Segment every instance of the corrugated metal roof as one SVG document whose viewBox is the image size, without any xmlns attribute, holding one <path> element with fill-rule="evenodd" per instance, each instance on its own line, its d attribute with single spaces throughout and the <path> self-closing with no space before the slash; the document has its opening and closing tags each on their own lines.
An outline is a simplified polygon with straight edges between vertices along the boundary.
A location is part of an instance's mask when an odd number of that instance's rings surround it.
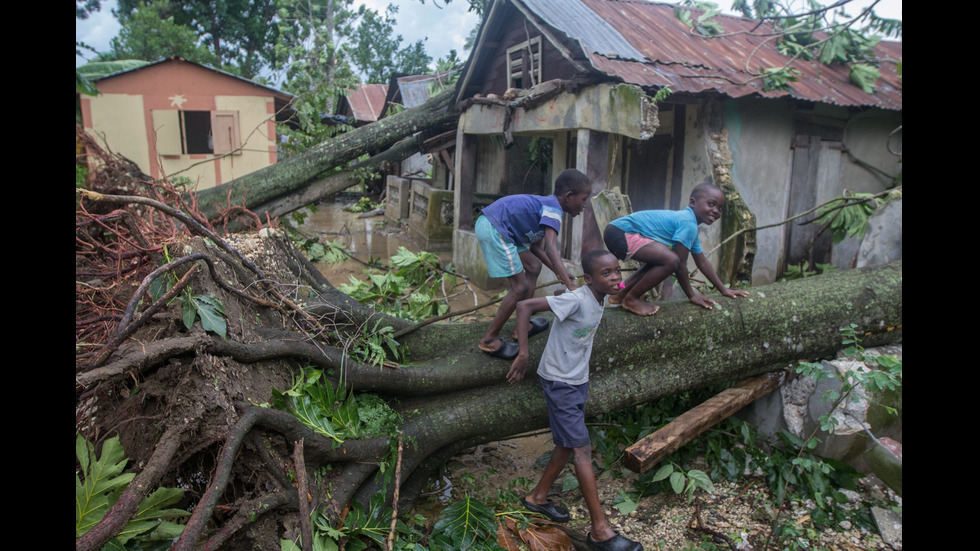
<svg viewBox="0 0 980 551">
<path fill-rule="evenodd" d="M 434 75 L 410 75 L 412 76 L 399 77 L 397 81 L 401 98 L 402 105 L 407 108 L 415 107 L 422 104 L 430 98 L 429 88 L 430 84 L 434 82 L 436 78 Z"/>
<path fill-rule="evenodd" d="M 584 4 L 565 0 L 524 0 L 524 4 L 531 9 L 545 22 L 551 26 L 564 32 L 571 37 L 577 37 L 587 50 L 604 56 L 639 61 L 645 61 L 644 55 L 633 47 L 627 39 L 594 11 Z"/>
<path fill-rule="evenodd" d="M 348 93 L 346 98 L 351 110 L 353 118 L 359 122 L 372 122 L 377 121 L 385 105 L 385 101 L 388 85 L 384 84 L 358 84 L 356 88 Z"/>
<path fill-rule="evenodd" d="M 714 17 L 724 28 L 723 37 L 709 38 L 694 33 L 673 14 L 676 5 L 634 0 L 513 0 L 524 5 L 543 21 L 579 43 L 595 69 L 626 82 L 653 87 L 670 86 L 674 92 L 697 93 L 713 91 L 735 98 L 750 95 L 773 97 L 791 96 L 811 101 L 846 106 L 870 106 L 893 110 L 902 110 L 902 95 L 895 62 L 902 59 L 902 42 L 882 42 L 878 44 L 879 59 L 892 60 L 880 64 L 881 75 L 874 94 L 869 94 L 850 82 L 848 67 L 798 60 L 792 65 L 801 72 L 797 82 L 790 83 L 790 91 L 765 91 L 762 79 L 756 76 L 761 67 L 781 67 L 791 60 L 776 49 L 776 41 L 762 36 L 772 25 L 758 26 L 759 21 L 725 15 Z"/>
</svg>

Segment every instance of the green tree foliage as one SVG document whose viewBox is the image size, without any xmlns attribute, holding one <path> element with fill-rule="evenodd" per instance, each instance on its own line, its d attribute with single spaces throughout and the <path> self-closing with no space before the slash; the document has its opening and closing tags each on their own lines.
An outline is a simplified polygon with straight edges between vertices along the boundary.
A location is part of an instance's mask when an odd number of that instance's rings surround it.
<svg viewBox="0 0 980 551">
<path fill-rule="evenodd" d="M 352 34 L 365 8 L 355 9 L 352 0 L 278 0 L 277 25 L 279 29 L 279 38 L 274 47 L 275 51 L 273 69 L 281 75 L 284 89 L 298 96 L 293 105 L 299 130 L 284 126 L 280 130 L 287 138 L 287 153 L 298 151 L 346 129 L 324 125 L 321 120 L 323 115 L 333 113 L 339 97 L 358 82 L 342 47 L 344 40 Z"/>
<path fill-rule="evenodd" d="M 170 2 L 159 11 L 161 20 L 172 19 L 173 25 L 190 30 L 195 42 L 210 54 L 207 60 L 208 64 L 247 78 L 253 78 L 265 67 L 273 62 L 273 44 L 277 42 L 279 29 L 272 21 L 279 3 L 277 0 L 183 0 L 179 2 Z M 150 3 L 146 0 L 120 0 L 115 14 L 123 26 Z"/>
<path fill-rule="evenodd" d="M 99 11 L 101 6 L 101 0 L 76 0 L 76 19 L 87 19 L 90 14 Z"/>
<path fill-rule="evenodd" d="M 763 79 L 765 90 L 784 89 L 800 74 L 791 65 L 797 59 L 818 61 L 828 65 L 838 64 L 849 66 L 850 81 L 868 93 L 874 93 L 874 84 L 880 76 L 877 66 L 882 60 L 877 59 L 874 48 L 882 37 L 900 39 L 902 35 L 902 21 L 878 17 L 871 6 L 853 14 L 847 12 L 849 0 L 839 1 L 826 6 L 812 0 L 805 3 L 805 11 L 787 0 L 734 0 L 731 8 L 748 18 L 757 19 L 771 24 L 771 28 L 757 31 L 760 37 L 768 40 L 774 30 L 778 38 L 777 49 L 791 60 L 781 67 L 760 67 L 758 77 Z M 725 30 L 714 18 L 722 12 L 716 3 L 698 0 L 684 0 L 675 12 L 676 17 L 705 37 L 722 36 Z M 700 13 L 695 13 L 685 8 L 696 8 Z"/>
<path fill-rule="evenodd" d="M 432 57 L 427 54 L 425 50 L 425 45 L 423 40 L 417 40 L 417 41 L 399 51 L 396 57 L 396 71 L 405 74 L 423 74 L 429 72 L 432 61 Z"/>
<path fill-rule="evenodd" d="M 193 29 L 174 21 L 170 0 L 152 0 L 154 2 L 137 6 L 124 17 L 120 16 L 121 27 L 119 35 L 111 40 L 111 51 L 100 57 L 101 61 L 134 59 L 152 61 L 173 56 L 178 56 L 203 64 L 214 65 L 216 60 L 209 50 L 198 44 L 198 36 Z"/>
<path fill-rule="evenodd" d="M 425 51 L 424 42 L 421 40 L 401 49 L 402 36 L 394 34 L 396 6 L 389 4 L 382 16 L 378 11 L 368 9 L 364 11 L 350 44 L 349 50 L 352 63 L 363 76 L 365 82 L 386 84 L 393 73 L 408 74 L 427 73 L 432 59 Z"/>
</svg>

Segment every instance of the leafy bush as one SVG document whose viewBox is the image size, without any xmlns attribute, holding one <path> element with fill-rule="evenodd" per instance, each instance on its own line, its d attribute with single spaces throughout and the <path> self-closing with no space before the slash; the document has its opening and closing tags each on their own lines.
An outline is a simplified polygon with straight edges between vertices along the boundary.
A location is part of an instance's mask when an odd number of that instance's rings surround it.
<svg viewBox="0 0 980 551">
<path fill-rule="evenodd" d="M 404 247 L 399 247 L 397 253 L 391 257 L 392 270 L 374 274 L 368 274 L 366 282 L 350 275 L 350 283 L 338 285 L 338 289 L 362 303 L 393 316 L 416 321 L 446 313 L 450 309 L 443 289 L 452 289 L 456 284 L 456 276 L 440 269 L 437 256 L 429 252 L 413 253 Z M 443 299 L 435 298 L 442 292 Z"/>
</svg>

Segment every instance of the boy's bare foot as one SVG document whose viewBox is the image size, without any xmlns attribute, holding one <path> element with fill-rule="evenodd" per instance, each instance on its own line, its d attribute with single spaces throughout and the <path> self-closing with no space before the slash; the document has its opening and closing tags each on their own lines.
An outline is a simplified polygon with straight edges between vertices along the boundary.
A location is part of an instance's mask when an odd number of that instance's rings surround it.
<svg viewBox="0 0 980 551">
<path fill-rule="evenodd" d="M 624 292 L 608 295 L 608 304 L 614 305 L 621 304 L 625 295 Z"/>
<path fill-rule="evenodd" d="M 623 308 L 638 315 L 646 316 L 654 315 L 660 309 L 659 305 L 651 304 L 641 299 L 637 300 L 633 300 L 625 300 L 620 304 Z"/>
</svg>

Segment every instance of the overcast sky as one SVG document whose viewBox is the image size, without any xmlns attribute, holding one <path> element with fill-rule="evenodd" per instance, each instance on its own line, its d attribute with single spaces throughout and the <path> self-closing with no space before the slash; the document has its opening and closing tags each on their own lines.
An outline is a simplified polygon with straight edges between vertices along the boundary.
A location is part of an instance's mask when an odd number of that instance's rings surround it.
<svg viewBox="0 0 980 551">
<path fill-rule="evenodd" d="M 364 4 L 383 13 L 385 7 L 390 3 L 398 6 L 396 33 L 403 36 L 402 47 L 425 38 L 426 52 L 435 60 L 448 54 L 450 49 L 456 48 L 459 57 L 465 60 L 468 54 L 463 47 L 466 38 L 477 23 L 476 15 L 467 11 L 468 5 L 467 0 L 455 0 L 446 5 L 440 0 L 425 0 L 424 4 L 418 0 L 364 0 Z M 99 51 L 105 51 L 109 49 L 111 39 L 118 34 L 119 24 L 110 12 L 116 5 L 116 0 L 102 0 L 102 10 L 85 20 L 76 19 L 76 41 L 84 42 Z M 874 9 L 880 17 L 902 19 L 902 0 L 881 0 Z M 860 6 L 868 5 L 875 0 L 853 0 L 849 11 L 852 15 L 857 13 Z M 76 67 L 85 63 L 90 54 L 83 58 L 76 55 Z M 730 0 L 716 0 L 717 4 L 723 7 L 730 5 Z"/>
</svg>

